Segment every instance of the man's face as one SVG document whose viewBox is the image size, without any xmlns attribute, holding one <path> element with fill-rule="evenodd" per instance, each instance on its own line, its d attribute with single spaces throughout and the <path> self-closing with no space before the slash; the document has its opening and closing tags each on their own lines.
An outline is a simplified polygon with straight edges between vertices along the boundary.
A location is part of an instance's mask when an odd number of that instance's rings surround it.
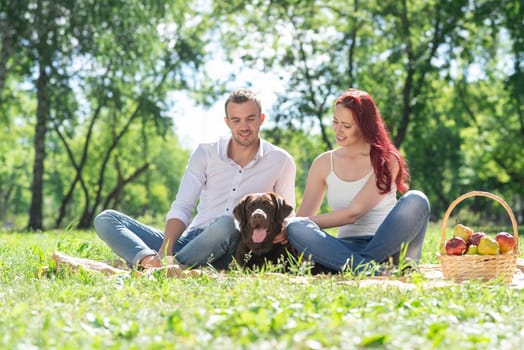
<svg viewBox="0 0 524 350">
<path fill-rule="evenodd" d="M 243 146 L 248 146 L 258 141 L 260 128 L 265 118 L 264 114 L 261 114 L 256 103 L 253 101 L 248 101 L 243 103 L 229 103 L 227 106 L 227 115 L 225 118 L 225 122 L 231 131 L 234 142 Z"/>
</svg>

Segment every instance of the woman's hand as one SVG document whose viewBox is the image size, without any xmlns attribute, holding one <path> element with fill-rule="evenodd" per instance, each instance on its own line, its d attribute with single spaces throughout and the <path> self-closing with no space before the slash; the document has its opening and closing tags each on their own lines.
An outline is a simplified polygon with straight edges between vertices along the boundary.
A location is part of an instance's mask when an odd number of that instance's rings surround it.
<svg viewBox="0 0 524 350">
<path fill-rule="evenodd" d="M 288 217 L 284 219 L 282 227 L 282 231 L 274 237 L 273 242 L 273 244 L 279 244 L 284 245 L 288 243 L 286 231 L 288 224 L 297 219 L 297 217 Z M 298 219 L 302 219 L 300 218 L 298 218 Z"/>
<path fill-rule="evenodd" d="M 283 228 L 283 229 L 280 233 L 275 236 L 273 240 L 273 244 L 279 244 L 284 245 L 288 243 L 287 236 L 285 230 L 285 228 Z"/>
</svg>

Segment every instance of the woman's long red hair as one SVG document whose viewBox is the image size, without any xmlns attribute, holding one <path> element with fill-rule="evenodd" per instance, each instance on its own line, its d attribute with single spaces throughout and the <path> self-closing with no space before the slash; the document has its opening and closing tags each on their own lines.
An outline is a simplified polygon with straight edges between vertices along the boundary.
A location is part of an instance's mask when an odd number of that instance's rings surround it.
<svg viewBox="0 0 524 350">
<path fill-rule="evenodd" d="M 391 191 L 392 182 L 391 155 L 397 159 L 399 166 L 399 171 L 394 181 L 399 192 L 403 193 L 407 191 L 409 187 L 409 172 L 405 161 L 396 147 L 391 141 L 381 116 L 373 99 L 367 92 L 351 88 L 336 99 L 335 106 L 340 104 L 349 109 L 353 112 L 354 118 L 361 131 L 366 142 L 371 145 L 370 152 L 371 161 L 376 177 L 376 183 L 381 193 L 387 193 Z"/>
</svg>

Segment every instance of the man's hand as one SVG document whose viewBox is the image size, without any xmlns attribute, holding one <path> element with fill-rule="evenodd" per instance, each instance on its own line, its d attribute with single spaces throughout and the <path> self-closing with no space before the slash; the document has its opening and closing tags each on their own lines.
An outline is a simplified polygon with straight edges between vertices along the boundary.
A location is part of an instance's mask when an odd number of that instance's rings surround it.
<svg viewBox="0 0 524 350">
<path fill-rule="evenodd" d="M 173 249 L 174 245 L 177 240 L 182 234 L 186 227 L 184 223 L 178 219 L 174 218 L 170 218 L 166 223 L 163 241 L 159 250 L 159 255 L 161 259 L 165 256 L 169 256 L 173 255 Z"/>
</svg>

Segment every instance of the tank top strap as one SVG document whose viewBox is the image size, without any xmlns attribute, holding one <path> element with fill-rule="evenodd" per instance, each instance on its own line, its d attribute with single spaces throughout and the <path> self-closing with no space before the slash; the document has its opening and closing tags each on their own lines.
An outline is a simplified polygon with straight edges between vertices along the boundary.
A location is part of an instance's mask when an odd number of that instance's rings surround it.
<svg viewBox="0 0 524 350">
<path fill-rule="evenodd" d="M 331 150 L 330 153 L 330 158 L 331 172 L 334 173 L 334 165 L 333 154 L 333 150 Z"/>
</svg>

